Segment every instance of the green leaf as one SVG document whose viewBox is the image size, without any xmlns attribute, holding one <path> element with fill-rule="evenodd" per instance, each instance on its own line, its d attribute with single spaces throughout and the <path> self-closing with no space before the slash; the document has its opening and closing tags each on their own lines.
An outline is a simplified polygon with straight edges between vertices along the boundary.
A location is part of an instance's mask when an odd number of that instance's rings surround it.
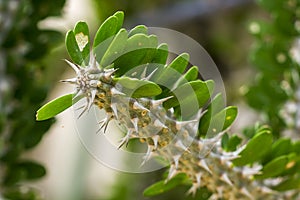
<svg viewBox="0 0 300 200">
<path fill-rule="evenodd" d="M 75 64 L 81 65 L 83 61 L 80 51 L 80 50 L 76 41 L 74 32 L 71 29 L 69 32 L 68 30 L 66 37 L 66 42 L 65 40 L 67 50 L 69 54 L 69 55 Z"/>
<path fill-rule="evenodd" d="M 72 100 L 73 94 L 69 94 L 62 96 L 55 99 L 49 102 L 43 106 L 37 111 L 36 120 L 39 121 L 45 120 L 53 117 L 65 110 L 71 106 L 72 106 L 73 102 Z"/>
<path fill-rule="evenodd" d="M 158 72 L 154 74 L 153 78 L 151 78 L 151 80 L 161 85 L 169 88 L 172 89 L 176 82 L 181 78 L 182 74 L 187 66 L 189 61 L 189 54 L 185 53 L 184 53 L 180 55 L 169 64 L 169 65 Z"/>
<path fill-rule="evenodd" d="M 10 167 L 6 173 L 5 176 L 2 181 L 2 184 L 6 186 L 12 186 L 19 182 L 20 181 L 24 180 L 26 175 L 24 171 L 23 170 L 19 168 L 15 168 L 14 166 L 10 166 Z"/>
<path fill-rule="evenodd" d="M 26 179 L 28 180 L 32 180 L 37 179 L 44 176 L 46 174 L 46 170 L 41 164 L 31 161 L 23 161 L 19 163 L 18 163 L 16 167 L 21 169 L 25 171 L 26 175 Z"/>
<path fill-rule="evenodd" d="M 157 49 L 156 53 L 152 61 L 150 62 L 152 63 L 156 63 L 160 64 L 165 65 L 165 64 L 167 61 L 168 56 L 169 52 L 168 51 L 168 45 L 164 43 L 163 43 L 159 45 Z"/>
<path fill-rule="evenodd" d="M 82 59 L 86 66 L 89 62 L 90 46 L 90 42 L 89 29 L 87 24 L 88 23 L 80 21 L 82 22 L 78 22 L 75 27 L 73 33 L 74 31 L 75 38 L 81 54 Z"/>
<path fill-rule="evenodd" d="M 5 175 L 4 182 L 5 185 L 10 186 L 14 185 L 15 184 L 20 181 L 28 180 L 32 180 L 37 179 L 44 176 L 46 173 L 46 172 L 45 168 L 41 165 L 32 161 L 17 161 L 19 162 L 13 164 L 8 167 L 10 167 Z"/>
<path fill-rule="evenodd" d="M 195 107 L 198 103 L 198 108 L 202 107 L 208 100 L 210 97 L 209 88 L 208 90 L 207 82 L 204 82 L 200 80 L 196 80 L 196 81 L 189 82 L 179 87 L 172 91 L 172 93 L 168 96 L 175 96 L 164 103 L 164 107 L 168 109 L 179 105 L 184 106 L 182 105 L 187 105 L 192 106 L 195 111 Z"/>
<path fill-rule="evenodd" d="M 115 26 L 116 26 L 117 30 L 116 32 L 118 32 L 122 27 L 124 20 L 124 12 L 122 11 L 118 11 L 112 16 L 115 16 L 117 18 L 117 22 Z"/>
<path fill-rule="evenodd" d="M 270 130 L 265 130 L 256 134 L 248 143 L 244 150 L 239 154 L 241 157 L 234 160 L 233 159 L 233 163 L 237 166 L 241 166 L 245 165 L 250 164 L 260 159 L 270 151 L 272 143 L 273 138 Z"/>
<path fill-rule="evenodd" d="M 214 116 L 213 120 L 220 124 L 223 124 L 222 131 L 226 129 L 230 126 L 231 126 L 234 121 L 236 118 L 238 113 L 237 108 L 238 107 L 233 106 L 229 106 Z M 225 123 L 222 123 L 223 122 Z"/>
<path fill-rule="evenodd" d="M 272 151 L 271 155 L 273 159 L 274 158 L 284 155 L 285 155 L 291 152 L 292 148 L 292 144 L 290 139 L 285 138 L 281 138 L 277 140 L 272 146 Z"/>
<path fill-rule="evenodd" d="M 256 175 L 255 178 L 258 179 L 264 179 L 272 177 L 274 177 L 280 174 L 286 170 L 286 167 L 289 161 L 289 157 L 287 156 L 281 156 L 274 159 L 270 162 L 265 165 L 262 170 L 262 174 L 260 175 Z"/>
<path fill-rule="evenodd" d="M 139 33 L 147 35 L 148 33 L 148 28 L 144 25 L 139 25 L 130 30 L 130 31 L 128 35 L 130 37 L 136 34 L 141 34 Z"/>
<path fill-rule="evenodd" d="M 225 105 L 225 103 L 221 93 L 220 93 L 216 95 L 209 105 L 206 112 L 201 118 L 199 124 L 199 132 L 200 136 L 205 136 L 208 132 L 212 118 L 216 114 L 224 109 Z"/>
<path fill-rule="evenodd" d="M 300 162 L 300 155 L 296 153 L 292 152 L 294 153 L 291 153 L 287 155 L 289 160 L 286 166 L 284 171 L 280 174 L 280 176 L 284 176 L 288 175 L 290 176 L 296 174 L 300 173 L 299 172 Z"/>
<path fill-rule="evenodd" d="M 110 45 L 107 49 L 100 62 L 100 65 L 105 68 L 107 66 L 108 66 L 113 63 L 113 61 L 119 57 L 123 52 L 124 49 L 126 45 L 127 35 L 127 31 L 124 29 L 120 29 L 120 30 L 116 35 L 112 41 Z"/>
<path fill-rule="evenodd" d="M 184 75 L 183 78 L 188 81 L 192 81 L 197 79 L 199 74 L 198 71 L 198 67 L 196 66 L 191 67 Z"/>
<path fill-rule="evenodd" d="M 271 151 L 265 156 L 263 161 L 261 162 L 264 164 L 265 164 L 278 157 L 289 154 L 293 149 L 293 144 L 292 144 L 290 139 L 285 138 L 281 138 L 274 142 L 274 144 L 272 146 Z"/>
<path fill-rule="evenodd" d="M 116 59 L 114 63 L 114 67 L 119 69 L 115 72 L 116 76 L 121 76 L 123 75 L 134 68 L 142 65 L 148 63 L 150 63 L 155 55 L 157 46 L 157 38 L 154 36 L 149 36 L 142 34 L 136 34 L 129 38 L 128 39 L 124 51 L 123 55 Z"/>
<path fill-rule="evenodd" d="M 176 108 L 177 112 L 180 112 L 182 120 L 187 120 L 198 112 L 198 108 L 202 107 L 206 104 L 210 97 L 210 89 L 212 81 L 208 81 L 204 82 L 200 80 L 196 80 L 198 81 L 192 81 L 182 85 L 177 88 L 168 94 L 167 96 L 172 96 L 174 97 L 170 99 L 165 102 L 164 102 L 163 106 L 167 109 L 172 108 L 172 107 Z"/>
<path fill-rule="evenodd" d="M 102 42 L 108 39 L 113 36 L 119 31 L 118 28 L 119 21 L 118 17 L 114 16 L 111 16 L 105 20 L 99 28 L 97 32 L 96 33 L 94 40 L 93 47 L 94 48 L 98 47 Z"/>
<path fill-rule="evenodd" d="M 172 61 L 168 67 L 174 69 L 180 73 L 182 74 L 186 68 L 189 62 L 189 54 L 185 53 L 183 53 L 177 57 Z"/>
<path fill-rule="evenodd" d="M 230 107 L 227 107 L 212 117 L 209 122 L 209 127 L 207 133 L 204 134 L 208 137 L 210 137 L 214 136 L 220 132 L 225 130 L 233 123 L 236 118 L 238 111 L 237 113 L 237 108 L 233 106 L 228 106 Z"/>
<path fill-rule="evenodd" d="M 96 60 L 100 63 L 101 60 L 103 56 L 109 47 L 111 42 L 112 42 L 115 35 L 121 28 L 123 23 L 124 17 L 124 13 L 120 11 L 118 11 L 112 16 L 111 16 L 104 21 L 101 25 L 96 33 L 94 40 L 93 47 L 94 54 L 96 55 Z"/>
<path fill-rule="evenodd" d="M 131 78 L 127 77 L 123 76 L 125 77 L 114 78 L 114 80 L 116 83 L 116 85 L 120 84 L 122 88 L 122 92 L 134 98 L 149 97 L 159 95 L 161 92 L 161 88 L 156 84 L 150 81 L 135 79 L 137 78 Z"/>
<path fill-rule="evenodd" d="M 170 190 L 181 184 L 185 183 L 187 179 L 187 176 L 184 174 L 183 173 L 176 175 L 176 176 L 167 182 L 164 180 L 158 182 L 150 186 L 144 190 L 144 196 L 150 197 L 153 196 L 161 194 Z"/>
<path fill-rule="evenodd" d="M 278 185 L 272 188 L 273 189 L 279 191 L 285 191 L 289 190 L 298 189 L 300 188 L 300 177 L 296 176 L 289 178 Z"/>
<path fill-rule="evenodd" d="M 65 42 L 67 50 L 71 58 L 76 64 L 84 66 L 88 65 L 90 48 L 89 41 L 89 32 L 87 24 L 84 22 L 78 22 L 73 30 L 68 31 Z"/>
<path fill-rule="evenodd" d="M 300 155 L 300 141 L 296 141 L 293 145 L 293 152 L 295 152 Z"/>
<path fill-rule="evenodd" d="M 242 139 L 236 135 L 231 136 L 230 138 L 227 133 L 223 135 L 221 143 L 222 144 L 222 148 L 226 151 L 234 151 L 236 150 L 238 145 L 241 143 Z"/>
<path fill-rule="evenodd" d="M 191 67 L 183 76 L 181 76 L 176 84 L 177 86 L 178 87 L 188 82 L 191 82 L 197 80 L 198 76 L 198 68 L 195 66 Z M 209 85 L 208 87 L 210 87 Z"/>
</svg>

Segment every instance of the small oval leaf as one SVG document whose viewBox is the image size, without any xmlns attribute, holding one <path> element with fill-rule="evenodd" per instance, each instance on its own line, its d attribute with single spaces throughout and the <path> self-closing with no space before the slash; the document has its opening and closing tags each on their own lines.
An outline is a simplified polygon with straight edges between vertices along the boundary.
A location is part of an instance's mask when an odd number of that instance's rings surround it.
<svg viewBox="0 0 300 200">
<path fill-rule="evenodd" d="M 210 92 L 208 84 L 211 81 L 206 81 L 206 82 L 199 80 L 195 80 L 197 81 L 192 81 L 184 84 L 172 91 L 171 97 L 173 93 L 174 98 L 170 99 L 164 103 L 164 107 L 168 109 L 172 107 L 177 107 L 175 106 L 186 104 L 190 104 L 191 106 L 191 102 L 195 101 L 196 100 L 197 101 L 192 104 L 193 106 L 194 111 L 195 109 L 195 103 L 198 104 L 198 108 L 202 107 L 208 100 L 210 97 Z"/>
<path fill-rule="evenodd" d="M 156 84 L 150 81 L 135 79 L 137 78 L 122 77 L 118 77 L 120 78 L 114 78 L 114 80 L 118 86 L 118 84 L 121 86 L 122 90 L 122 92 L 134 98 L 148 97 L 153 96 L 159 95 L 162 91 L 160 87 Z"/>
<path fill-rule="evenodd" d="M 122 11 L 118 11 L 112 16 L 115 16 L 117 19 L 117 21 L 116 25 L 115 25 L 117 29 L 116 28 L 117 32 L 116 30 L 117 33 L 122 27 L 124 20 L 124 12 Z"/>
<path fill-rule="evenodd" d="M 94 48 L 98 46 L 104 41 L 113 36 L 119 31 L 117 26 L 116 26 L 118 23 L 118 19 L 116 16 L 112 16 L 108 18 L 102 23 L 102 24 L 99 28 L 97 32 L 96 33 L 94 40 L 93 46 Z"/>
<path fill-rule="evenodd" d="M 282 182 L 278 185 L 272 188 L 273 189 L 279 191 L 285 191 L 289 190 L 298 189 L 300 188 L 300 179 L 297 175 L 296 177 L 292 177 Z"/>
<path fill-rule="evenodd" d="M 221 142 L 222 146 L 223 149 L 228 152 L 233 151 L 235 151 L 236 150 L 238 145 L 240 144 L 242 140 L 239 136 L 235 135 L 234 135 L 230 137 L 229 136 L 227 133 L 225 133 L 222 138 Z"/>
<path fill-rule="evenodd" d="M 189 54 L 185 53 L 183 53 L 175 58 L 170 64 L 162 69 L 159 73 L 155 73 L 152 79 L 151 77 L 151 80 L 153 80 L 161 85 L 165 86 L 169 88 L 173 88 L 173 87 L 178 80 L 179 79 L 182 77 L 182 74 L 187 66 L 189 61 Z"/>
<path fill-rule="evenodd" d="M 157 48 L 157 50 L 155 56 L 154 56 L 152 61 L 150 62 L 153 63 L 158 63 L 164 65 L 166 64 L 169 52 L 168 51 L 168 45 L 164 43 L 160 44 Z"/>
<path fill-rule="evenodd" d="M 100 65 L 105 68 L 106 67 L 113 63 L 113 61 L 119 57 L 122 54 L 126 44 L 127 36 L 127 31 L 124 29 L 120 29 L 120 30 L 116 35 L 110 44 L 110 46 L 108 47 L 101 60 Z"/>
<path fill-rule="evenodd" d="M 168 181 L 164 180 L 158 182 L 152 185 L 145 189 L 143 194 L 148 197 L 158 195 L 168 191 L 185 182 L 187 178 L 185 174 L 179 174 L 175 176 L 175 177 Z"/>
<path fill-rule="evenodd" d="M 75 64 L 81 65 L 83 61 L 81 53 L 78 45 L 76 41 L 74 32 L 71 30 L 67 32 L 66 37 L 66 42 L 65 40 L 67 50 L 69 55 Z"/>
<path fill-rule="evenodd" d="M 72 100 L 73 94 L 68 94 L 63 96 L 62 96 L 55 99 L 49 102 L 40 108 L 37 112 L 36 116 L 36 120 L 39 121 L 45 120 L 53 117 L 62 112 L 71 106 L 72 106 L 73 102 Z"/>
<path fill-rule="evenodd" d="M 280 156 L 271 161 L 264 166 L 262 170 L 262 174 L 260 175 L 256 175 L 255 178 L 258 179 L 264 179 L 276 176 L 280 174 L 286 170 L 286 166 L 289 161 L 289 157 L 287 156 Z"/>
<path fill-rule="evenodd" d="M 127 40 L 126 46 L 124 50 L 122 55 L 114 61 L 114 66 L 118 69 L 115 74 L 117 76 L 121 76 L 132 69 L 147 63 L 150 63 L 153 59 L 157 50 L 157 38 L 153 36 L 149 36 L 142 34 L 139 33 L 134 35 Z"/>
<path fill-rule="evenodd" d="M 128 33 L 129 37 L 130 37 L 136 34 L 142 33 L 143 34 L 147 35 L 148 33 L 148 28 L 144 25 L 137 25 L 137 26 L 130 30 L 129 35 Z"/>
<path fill-rule="evenodd" d="M 76 25 L 73 32 L 74 32 L 76 42 L 79 48 L 81 54 L 82 60 L 83 61 L 85 66 L 87 66 L 89 61 L 90 47 L 90 41 L 89 30 L 88 26 L 86 22 L 81 21 L 76 24 Z"/>
<path fill-rule="evenodd" d="M 264 155 L 270 151 L 273 139 L 271 132 L 272 131 L 266 130 L 265 130 L 256 134 L 249 142 L 244 150 L 238 155 L 242 156 L 232 161 L 237 166 L 241 166 L 245 165 L 250 164 L 261 159 Z"/>
</svg>

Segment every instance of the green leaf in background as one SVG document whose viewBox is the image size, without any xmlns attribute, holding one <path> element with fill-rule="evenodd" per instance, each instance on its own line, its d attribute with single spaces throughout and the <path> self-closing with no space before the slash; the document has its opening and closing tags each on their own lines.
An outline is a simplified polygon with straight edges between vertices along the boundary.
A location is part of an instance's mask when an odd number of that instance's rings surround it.
<svg viewBox="0 0 300 200">
<path fill-rule="evenodd" d="M 44 176 L 46 174 L 46 170 L 42 165 L 32 161 L 21 161 L 23 162 L 19 162 L 16 167 L 20 168 L 26 172 L 26 180 L 32 180 L 37 179 Z"/>
<path fill-rule="evenodd" d="M 255 178 L 258 179 L 264 179 L 272 177 L 274 177 L 280 174 L 286 170 L 286 167 L 289 161 L 289 160 L 288 156 L 281 156 L 279 157 L 278 157 L 273 160 L 265 165 L 262 170 L 262 174 L 260 175 L 256 175 Z"/>
<path fill-rule="evenodd" d="M 226 151 L 231 152 L 229 151 L 234 151 L 236 150 L 238 145 L 241 143 L 242 139 L 236 135 L 234 135 L 230 137 L 229 137 L 228 133 L 227 133 L 223 135 L 221 143 L 222 144 L 222 148 Z"/>
<path fill-rule="evenodd" d="M 300 155 L 300 141 L 296 141 L 293 145 L 293 152 L 295 152 Z"/>
<path fill-rule="evenodd" d="M 73 99 L 72 101 L 73 94 L 68 94 L 63 96 L 62 96 L 55 99 L 49 102 L 40 108 L 37 112 L 36 118 L 38 122 L 39 121 L 45 120 L 53 117 L 70 107 L 73 103 Z"/>
<path fill-rule="evenodd" d="M 174 188 L 179 185 L 183 184 L 183 183 L 187 182 L 187 176 L 184 174 L 179 174 L 175 176 L 175 177 L 168 181 L 164 180 L 158 182 L 150 186 L 144 190 L 144 196 L 150 197 L 153 196 L 161 194 L 170 190 Z"/>
<path fill-rule="evenodd" d="M 272 188 L 273 189 L 279 191 L 285 191 L 289 190 L 298 189 L 300 188 L 300 179 L 299 174 L 298 176 L 290 177 L 289 178 L 278 185 Z"/>
<path fill-rule="evenodd" d="M 272 140 L 273 142 L 273 137 L 270 130 L 265 130 L 256 134 L 248 143 L 244 150 L 238 155 L 242 156 L 238 158 L 234 160 L 233 159 L 233 164 L 237 166 L 242 166 L 253 163 L 254 162 L 259 160 L 271 150 Z"/>
<path fill-rule="evenodd" d="M 24 187 L 13 187 L 3 192 L 2 196 L 6 199 L 15 200 L 35 200 L 40 198 L 40 196 L 36 190 L 32 188 L 29 188 L 24 191 L 23 188 Z"/>
<path fill-rule="evenodd" d="M 12 164 L 9 169 L 4 179 L 4 184 L 7 185 L 12 185 L 16 183 L 17 182 L 27 180 L 32 180 L 37 179 L 45 175 L 46 174 L 46 170 L 42 165 L 32 161 L 19 161 L 19 162 Z"/>
<path fill-rule="evenodd" d="M 89 60 L 90 46 L 89 30 L 87 24 L 84 22 L 78 22 L 75 27 L 74 30 L 71 30 L 67 33 L 66 38 L 66 44 L 67 50 L 71 58 L 75 63 L 83 66 L 87 66 Z"/>
<path fill-rule="evenodd" d="M 114 81 L 122 86 L 122 92 L 129 95 L 134 98 L 149 97 L 158 95 L 161 93 L 161 89 L 158 85 L 153 82 L 149 81 L 126 77 L 120 77 L 118 78 L 114 78 Z"/>
<path fill-rule="evenodd" d="M 279 138 L 278 140 L 273 143 L 270 151 L 264 158 L 262 162 L 264 164 L 265 164 L 276 158 L 284 155 L 288 155 L 289 153 L 293 152 L 293 145 L 290 139 L 286 138 Z"/>
<path fill-rule="evenodd" d="M 257 2 L 263 7 L 269 11 L 272 12 L 279 10 L 282 10 L 284 5 L 285 1 L 279 0 L 271 0 L 273 1 L 267 0 L 258 0 Z"/>
<path fill-rule="evenodd" d="M 293 150 L 291 140 L 287 138 L 281 138 L 277 140 L 272 146 L 271 154 L 272 158 L 276 158 L 280 156 L 285 155 L 291 152 L 292 148 Z"/>
<path fill-rule="evenodd" d="M 289 175 L 299 174 L 300 162 L 300 158 L 299 154 L 298 154 L 294 152 L 292 153 L 291 153 L 287 155 L 289 160 L 287 164 L 286 165 L 285 170 L 279 175 L 284 176 L 288 175 L 291 176 Z"/>
</svg>

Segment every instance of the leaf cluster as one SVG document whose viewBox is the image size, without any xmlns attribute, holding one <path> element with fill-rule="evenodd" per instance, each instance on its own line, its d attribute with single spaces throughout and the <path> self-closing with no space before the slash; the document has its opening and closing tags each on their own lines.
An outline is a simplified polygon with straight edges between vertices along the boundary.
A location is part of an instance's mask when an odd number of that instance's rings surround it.
<svg viewBox="0 0 300 200">
<path fill-rule="evenodd" d="M 35 161 L 23 158 L 21 158 L 22 153 L 36 146 L 53 123 L 53 119 L 41 122 L 35 122 L 35 110 L 39 108 L 44 101 L 48 93 L 49 83 L 44 81 L 38 73 L 45 71 L 45 67 L 40 60 L 48 54 L 50 49 L 55 45 L 62 40 L 62 36 L 59 32 L 51 30 L 41 30 L 38 26 L 38 22 L 49 16 L 59 16 L 65 0 L 55 0 L 50 2 L 33 0 L 28 2 L 27 0 L 15 1 L 3 0 L 0 4 L 0 16 L 3 23 L 0 24 L 0 59 L 1 61 L 0 78 L 0 161 L 1 175 L 0 180 L 1 196 L 6 199 L 35 199 L 39 198 L 38 193 L 32 188 L 22 189 L 23 182 L 38 179 L 45 175 L 46 171 L 45 167 Z"/>
<path fill-rule="evenodd" d="M 183 120 L 189 119 L 200 109 L 206 110 L 200 120 L 198 132 L 200 137 L 212 137 L 217 134 L 228 129 L 234 121 L 237 115 L 236 107 L 225 107 L 221 93 L 213 97 L 214 82 L 210 80 L 205 81 L 198 79 L 198 67 L 189 65 L 189 55 L 185 53 L 179 55 L 169 63 L 167 62 L 169 54 L 167 44 L 159 44 L 155 35 L 149 35 L 146 26 L 139 25 L 128 31 L 122 28 L 124 17 L 123 12 L 118 12 L 105 20 L 98 30 L 91 46 L 88 26 L 84 21 L 76 24 L 75 28 L 67 33 L 66 40 L 67 49 L 73 62 L 83 67 L 88 65 L 90 54 L 95 55 L 101 69 L 117 69 L 114 76 L 114 81 L 122 86 L 123 92 L 130 97 L 137 98 L 143 97 L 157 99 L 173 96 L 162 105 L 167 109 L 172 108 L 177 118 Z M 247 91 L 246 96 L 250 106 L 266 113 L 268 117 L 272 130 L 266 126 L 256 126 L 244 131 L 244 135 L 249 139 L 240 153 L 240 157 L 233 160 L 233 166 L 238 167 L 253 166 L 260 163 L 262 167 L 260 174 L 254 176 L 255 181 L 262 182 L 267 179 L 280 177 L 284 181 L 273 186 L 274 190 L 283 191 L 300 188 L 299 161 L 299 142 L 293 142 L 289 139 L 277 139 L 281 130 L 286 126 L 278 111 L 289 98 L 293 98 L 293 94 L 289 92 L 277 82 L 287 81 L 292 89 L 297 88 L 294 73 L 297 65 L 288 53 L 293 40 L 299 34 L 295 29 L 294 24 L 286 23 L 286 20 L 291 21 L 300 18 L 294 8 L 299 8 L 298 1 L 294 1 L 296 5 L 289 5 L 287 1 L 279 0 L 275 2 L 268 0 L 260 0 L 261 5 L 271 12 L 273 17 L 269 23 L 255 22 L 251 28 L 257 40 L 255 47 L 250 57 L 260 73 L 253 86 Z M 68 94 L 52 101 L 41 108 L 37 114 L 37 120 L 43 120 L 48 119 L 58 114 L 72 105 L 72 94 Z M 184 175 L 180 174 L 168 182 L 164 180 L 154 184 L 145 190 L 145 195 L 150 196 L 163 193 L 179 185 L 191 184 Z M 239 136 L 226 133 L 222 139 L 222 147 L 224 151 L 234 151 L 241 147 L 242 140 Z M 147 80 L 143 79 L 150 74 L 154 74 Z"/>
</svg>

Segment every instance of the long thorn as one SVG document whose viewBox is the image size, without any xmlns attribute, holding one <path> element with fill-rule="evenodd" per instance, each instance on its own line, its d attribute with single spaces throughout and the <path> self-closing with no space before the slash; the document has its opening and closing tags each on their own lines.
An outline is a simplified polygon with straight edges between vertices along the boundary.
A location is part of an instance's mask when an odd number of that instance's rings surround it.
<svg viewBox="0 0 300 200">
<path fill-rule="evenodd" d="M 77 84 L 77 78 L 69 78 L 71 79 L 60 80 L 60 82 L 64 83 Z"/>
<path fill-rule="evenodd" d="M 71 66 L 76 73 L 77 74 L 79 74 L 80 70 L 80 66 L 69 61 L 65 59 L 65 63 L 66 61 L 70 67 Z"/>
</svg>

